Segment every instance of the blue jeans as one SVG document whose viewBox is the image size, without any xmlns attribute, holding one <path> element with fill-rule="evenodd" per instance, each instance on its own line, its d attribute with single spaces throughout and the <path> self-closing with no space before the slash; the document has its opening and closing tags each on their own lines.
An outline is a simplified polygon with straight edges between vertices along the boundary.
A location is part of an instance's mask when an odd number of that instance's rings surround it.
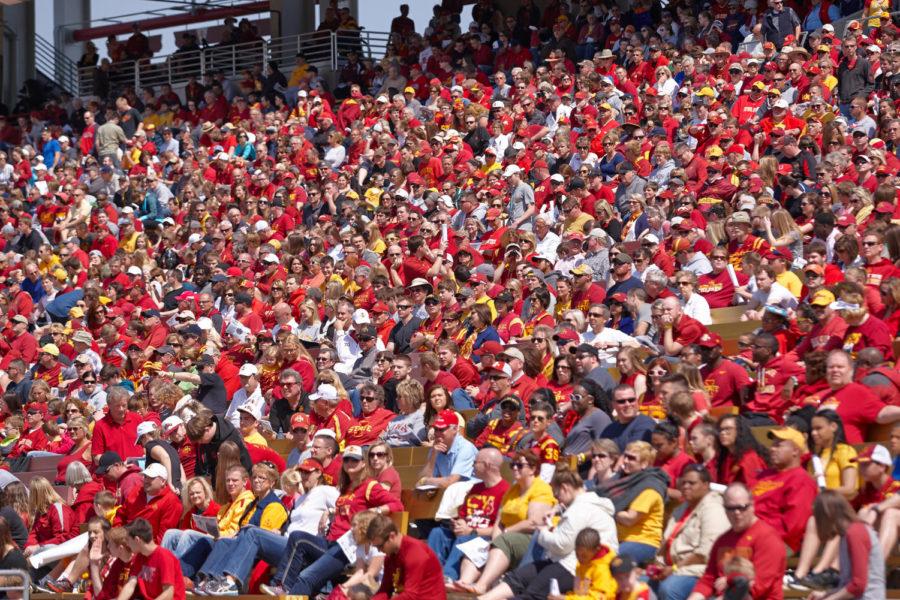
<svg viewBox="0 0 900 600">
<path fill-rule="evenodd" d="M 194 530 L 179 530 L 173 529 L 166 532 L 162 540 L 161 545 L 172 552 L 180 561 L 183 575 L 189 578 L 193 578 L 197 571 L 204 562 L 212 550 L 214 541 L 210 536 Z"/>
<path fill-rule="evenodd" d="M 320 592 L 329 581 L 339 576 L 350 562 L 338 544 L 304 532 L 293 532 L 288 539 L 288 550 L 281 562 L 275 577 L 290 594 L 312 596 Z"/>
<path fill-rule="evenodd" d="M 244 585 L 248 584 L 251 573 L 257 560 L 263 560 L 272 565 L 278 564 L 287 547 L 288 539 L 278 533 L 253 526 L 249 526 L 241 529 L 235 537 L 235 546 L 230 548 L 230 552 L 222 558 L 220 562 L 212 566 L 216 568 L 217 572 L 210 571 L 211 576 L 220 578 L 229 575 L 233 577 Z"/>
<path fill-rule="evenodd" d="M 680 575 L 672 575 L 663 580 L 651 582 L 651 586 L 656 592 L 659 600 L 686 600 L 690 595 L 699 577 Z"/>
<path fill-rule="evenodd" d="M 208 579 L 222 577 L 224 564 L 228 561 L 230 554 L 237 552 L 240 544 L 236 536 L 232 538 L 225 538 L 217 540 L 214 544 L 211 551 L 203 564 L 197 571 L 197 575 L 201 576 Z"/>
<path fill-rule="evenodd" d="M 456 537 L 448 527 L 444 526 L 437 526 L 430 531 L 427 542 L 429 547 L 435 552 L 443 566 L 443 572 L 444 576 L 455 580 L 459 579 L 459 566 L 464 555 L 458 548 L 459 544 L 463 543 L 475 538 L 477 534 L 472 534 L 465 536 Z"/>
<path fill-rule="evenodd" d="M 648 544 L 633 542 L 620 542 L 618 555 L 629 555 L 637 564 L 643 564 L 651 562 L 656 557 L 657 548 Z"/>
</svg>

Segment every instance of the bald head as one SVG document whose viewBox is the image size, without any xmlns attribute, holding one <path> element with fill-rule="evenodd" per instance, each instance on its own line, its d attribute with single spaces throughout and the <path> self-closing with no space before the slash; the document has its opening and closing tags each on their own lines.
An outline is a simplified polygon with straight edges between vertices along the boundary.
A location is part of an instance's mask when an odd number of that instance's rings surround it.
<svg viewBox="0 0 900 600">
<path fill-rule="evenodd" d="M 871 368 L 879 366 L 884 362 L 884 357 L 881 351 L 876 348 L 869 347 L 860 351 L 857 356 L 857 365 Z"/>
</svg>

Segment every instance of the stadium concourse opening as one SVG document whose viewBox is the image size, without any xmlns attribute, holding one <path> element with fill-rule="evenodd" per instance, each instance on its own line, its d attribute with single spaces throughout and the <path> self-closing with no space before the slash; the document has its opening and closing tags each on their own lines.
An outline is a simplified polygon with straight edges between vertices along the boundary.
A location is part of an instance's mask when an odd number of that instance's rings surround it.
<svg viewBox="0 0 900 600">
<path fill-rule="evenodd" d="M 186 34 L 177 53 L 159 57 L 141 25 L 86 49 L 77 66 L 90 89 L 38 88 L 0 116 L 0 489 L 0 569 L 18 574 L 12 596 L 122 598 L 291 595 L 311 598 L 662 599 L 898 598 L 900 510 L 900 374 L 895 366 L 900 328 L 900 117 L 900 31 L 888 2 L 747 0 L 526 3 L 480 0 L 473 6 L 443 1 L 424 22 L 402 5 L 382 39 L 360 27 L 348 4 L 322 3 L 316 32 L 285 45 L 245 16 L 228 20 L 214 41 Z"/>
</svg>

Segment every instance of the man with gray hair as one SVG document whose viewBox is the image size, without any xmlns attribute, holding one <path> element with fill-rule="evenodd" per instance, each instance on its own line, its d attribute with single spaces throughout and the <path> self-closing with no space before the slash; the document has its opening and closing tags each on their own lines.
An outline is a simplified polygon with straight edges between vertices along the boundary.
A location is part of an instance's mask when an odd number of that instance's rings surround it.
<svg viewBox="0 0 900 600">
<path fill-rule="evenodd" d="M 554 216 L 549 211 L 544 213 L 539 214 L 535 220 L 534 226 L 535 246 L 535 253 L 539 256 L 555 257 L 557 249 L 562 239 L 550 229 L 554 222 Z"/>
<path fill-rule="evenodd" d="M 605 283 L 609 275 L 610 266 L 608 249 L 610 238 L 603 229 L 595 228 L 590 231 L 587 241 L 587 250 L 585 253 L 583 262 L 592 268 L 593 272 L 592 279 L 595 283 Z"/>
</svg>

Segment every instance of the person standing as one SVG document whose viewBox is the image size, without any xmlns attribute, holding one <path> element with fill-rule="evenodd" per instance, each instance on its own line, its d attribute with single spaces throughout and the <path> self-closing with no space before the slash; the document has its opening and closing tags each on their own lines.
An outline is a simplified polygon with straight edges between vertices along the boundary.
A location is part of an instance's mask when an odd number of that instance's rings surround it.
<svg viewBox="0 0 900 600">
<path fill-rule="evenodd" d="M 411 600 L 445 600 L 446 596 L 441 567 L 436 555 L 424 542 L 400 533 L 389 516 L 378 514 L 369 525 L 366 537 L 376 549 L 385 554 L 384 574 L 381 585 L 373 600 L 386 600 L 390 598 L 407 598 Z"/>
</svg>

